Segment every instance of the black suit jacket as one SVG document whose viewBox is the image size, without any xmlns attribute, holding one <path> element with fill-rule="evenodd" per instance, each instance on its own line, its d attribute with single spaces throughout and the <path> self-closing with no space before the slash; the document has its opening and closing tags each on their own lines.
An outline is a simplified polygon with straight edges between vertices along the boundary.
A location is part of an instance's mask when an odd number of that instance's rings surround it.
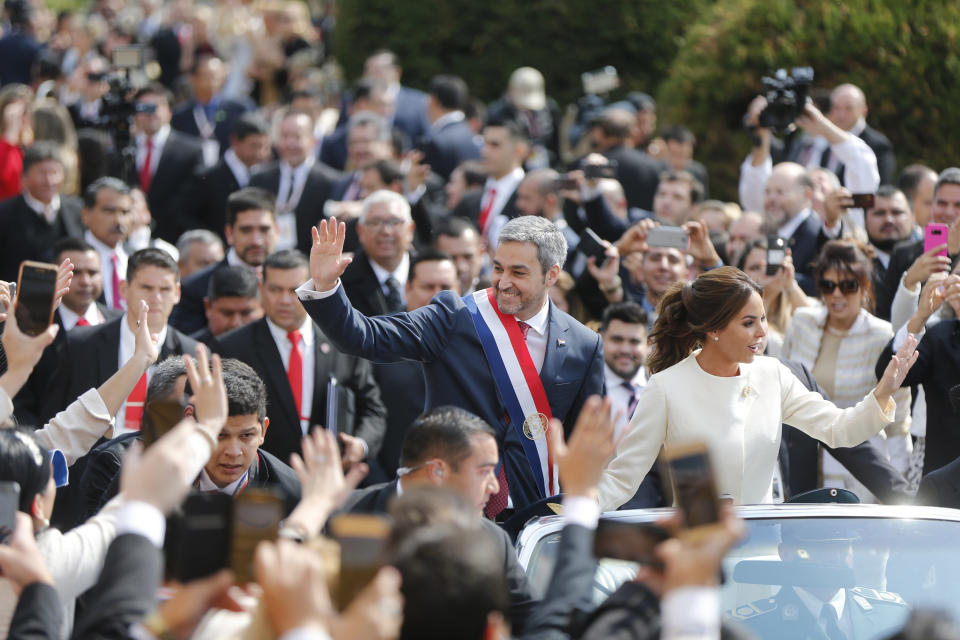
<svg viewBox="0 0 960 640">
<path fill-rule="evenodd" d="M 240 189 L 240 185 L 229 166 L 222 159 L 212 167 L 201 170 L 192 177 L 188 186 L 182 191 L 183 196 L 178 207 L 181 216 L 180 227 L 184 229 L 205 228 L 217 233 L 225 243 L 226 203 L 230 194 Z"/>
<path fill-rule="evenodd" d="M 45 349 L 40 360 L 33 370 L 27 382 L 21 389 L 14 399 L 15 415 L 20 424 L 39 427 L 44 423 L 39 420 L 42 413 L 42 400 L 48 392 L 48 388 L 67 340 L 67 334 L 58 308 L 54 314 L 54 321 L 60 329 L 53 343 Z M 95 302 L 105 322 L 116 319 L 122 315 L 122 311 L 110 308 L 99 302 Z"/>
<path fill-rule="evenodd" d="M 908 484 L 900 472 L 889 463 L 877 447 L 869 440 L 853 447 L 831 448 L 790 425 L 783 424 L 779 458 L 785 499 L 816 488 L 819 450 L 823 447 L 873 493 L 885 503 L 909 503 Z M 826 396 L 808 369 L 803 365 L 794 361 L 778 358 L 800 381 L 806 388 Z"/>
<path fill-rule="evenodd" d="M 807 295 L 817 295 L 816 285 L 811 274 L 811 266 L 827 236 L 822 234 L 822 223 L 815 212 L 811 212 L 795 231 L 791 237 L 787 239 L 787 243 L 791 250 L 793 262 L 796 270 L 796 280 Z"/>
<path fill-rule="evenodd" d="M 520 633 L 526 628 L 527 622 L 537 603 L 533 595 L 525 573 L 518 560 L 516 552 L 507 532 L 491 521 L 481 517 L 481 527 L 489 533 L 496 543 L 504 564 L 504 571 L 508 581 L 510 601 L 510 619 L 514 633 Z M 378 514 L 387 514 L 390 502 L 397 494 L 397 480 L 353 491 L 340 511 L 347 513 Z"/>
<path fill-rule="evenodd" d="M 334 185 L 341 176 L 338 172 L 318 161 L 311 168 L 302 193 L 295 210 L 297 235 L 297 248 L 308 255 L 312 245 L 311 228 L 324 218 L 323 212 L 324 204 L 330 197 Z M 252 175 L 249 185 L 266 189 L 278 196 L 281 172 L 279 163 L 274 162 Z"/>
<path fill-rule="evenodd" d="M 897 176 L 897 162 L 892 143 L 884 134 L 867 125 L 859 135 L 873 151 L 876 157 L 880 176 L 880 184 L 895 184 Z"/>
<path fill-rule="evenodd" d="M 22 194 L 0 202 L 0 279 L 14 282 L 18 279 L 20 263 L 25 260 L 53 262 L 52 248 L 55 243 L 65 237 L 83 238 L 84 230 L 80 217 L 81 203 L 75 198 L 62 195 L 60 209 L 54 223 L 50 224 L 27 205 Z"/>
<path fill-rule="evenodd" d="M 229 148 L 230 140 L 230 135 L 238 118 L 249 110 L 249 105 L 232 99 L 221 99 L 214 114 L 214 136 L 220 145 L 220 157 Z M 193 111 L 197 101 L 191 101 L 175 109 L 171 119 L 171 127 L 175 130 L 194 137 L 201 137 Z"/>
<path fill-rule="evenodd" d="M 336 128 L 330 135 L 324 137 L 322 142 L 319 156 L 319 160 L 324 164 L 336 170 L 343 171 L 346 167 L 348 154 L 347 149 L 347 137 L 348 129 L 345 123 Z"/>
<path fill-rule="evenodd" d="M 944 319 L 929 329 L 917 345 L 917 360 L 904 379 L 903 386 L 923 385 L 927 404 L 927 430 L 923 472 L 924 476 L 960 457 L 960 431 L 958 427 L 959 417 L 953 413 L 949 399 L 949 389 L 960 383 L 960 322 L 956 319 Z M 876 370 L 879 379 L 882 375 L 893 353 L 891 340 L 878 359 Z"/>
<path fill-rule="evenodd" d="M 924 240 L 908 241 L 898 244 L 892 252 L 885 274 L 882 287 L 876 291 L 876 310 L 875 315 L 886 320 L 890 321 L 892 303 L 903 275 L 923 253 Z"/>
<path fill-rule="evenodd" d="M 332 375 L 347 392 L 346 406 L 340 405 L 340 411 L 347 426 L 344 432 L 362 439 L 368 444 L 368 454 L 372 459 L 378 454 L 386 426 L 385 411 L 369 362 L 344 354 L 333 348 L 318 326 L 314 325 L 314 389 L 311 413 L 311 424 L 326 424 L 327 384 Z M 300 453 L 303 434 L 286 373 L 278 350 L 265 318 L 261 319 L 223 335 L 219 340 L 223 356 L 237 358 L 254 368 L 266 384 L 268 396 L 268 415 L 270 422 L 263 448 L 285 462 L 293 452 Z"/>
<path fill-rule="evenodd" d="M 915 502 L 919 505 L 953 508 L 960 508 L 960 457 L 923 477 L 920 483 Z"/>
<path fill-rule="evenodd" d="M 53 586 L 44 583 L 36 582 L 25 587 L 19 597 L 9 627 L 7 637 L 13 640 L 52 640 L 60 637 L 63 621 L 64 609 L 57 591 Z"/>
<path fill-rule="evenodd" d="M 422 362 L 402 361 L 397 363 L 373 364 L 373 370 L 387 413 L 386 430 L 379 454 L 375 465 L 371 464 L 371 471 L 368 477 L 374 482 L 384 482 L 395 477 L 403 440 L 410 425 L 424 410 L 426 399 L 426 387 Z"/>
<path fill-rule="evenodd" d="M 622 146 L 617 146 L 602 152 L 608 159 L 617 162 L 616 174 L 617 180 L 621 183 L 629 206 L 643 209 L 653 211 L 653 201 L 659 181 L 659 175 L 665 167 L 660 162 L 640 151 Z"/>
<path fill-rule="evenodd" d="M 182 280 L 180 301 L 175 305 L 168 321 L 170 325 L 187 334 L 193 334 L 207 327 L 207 320 L 203 301 L 207 297 L 210 281 L 215 271 L 228 265 L 227 259 L 225 258 L 219 262 L 191 274 Z"/>
<path fill-rule="evenodd" d="M 383 315 L 391 312 L 387 304 L 385 295 L 367 256 L 361 249 L 357 251 L 351 263 L 346 269 L 341 277 L 341 283 L 352 305 L 363 314 L 369 316 Z M 400 287 L 404 287 L 405 283 L 400 283 Z"/>
<path fill-rule="evenodd" d="M 441 176 L 444 180 L 448 180 L 451 172 L 465 160 L 480 159 L 480 150 L 475 141 L 475 134 L 464 119 L 456 122 L 450 122 L 438 129 L 430 132 L 425 150 L 426 162 L 434 172 Z"/>
</svg>

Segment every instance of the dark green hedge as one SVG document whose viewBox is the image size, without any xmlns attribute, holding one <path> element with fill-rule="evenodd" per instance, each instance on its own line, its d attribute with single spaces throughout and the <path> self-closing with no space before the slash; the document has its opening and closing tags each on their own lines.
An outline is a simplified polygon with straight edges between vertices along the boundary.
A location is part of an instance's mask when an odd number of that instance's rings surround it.
<svg viewBox="0 0 960 640">
<path fill-rule="evenodd" d="M 659 92 L 660 121 L 685 122 L 698 136 L 697 156 L 710 170 L 712 192 L 719 197 L 736 200 L 738 167 L 750 144 L 739 123 L 746 106 L 761 87 L 760 77 L 776 67 L 810 65 L 816 70 L 815 86 L 831 87 L 842 82 L 854 82 L 866 92 L 870 111 L 867 122 L 889 136 L 894 145 L 901 166 L 920 159 L 936 169 L 960 163 L 953 146 L 960 128 L 960 58 L 957 51 L 957 37 L 960 26 L 960 3 L 948 0 L 914 0 L 907 2 L 856 0 L 721 0 L 687 31 L 686 40 Z"/>
<path fill-rule="evenodd" d="M 465 79 L 473 94 L 489 102 L 502 94 L 511 70 L 527 64 L 541 70 L 546 78 L 548 93 L 564 104 L 580 96 L 580 73 L 611 64 L 618 68 L 625 88 L 653 92 L 665 76 L 686 26 L 692 23 L 711 0 L 429 0 L 409 1 L 387 0 L 342 0 L 339 4 L 334 50 L 351 81 L 360 75 L 364 58 L 373 50 L 384 47 L 397 51 L 403 61 L 405 84 L 424 88 L 437 73 L 456 73 Z"/>
</svg>

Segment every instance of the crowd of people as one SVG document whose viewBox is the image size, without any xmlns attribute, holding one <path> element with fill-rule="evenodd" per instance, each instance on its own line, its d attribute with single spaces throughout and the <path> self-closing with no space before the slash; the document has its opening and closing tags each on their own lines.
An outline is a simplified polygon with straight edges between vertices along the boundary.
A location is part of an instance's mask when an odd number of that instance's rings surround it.
<svg viewBox="0 0 960 640">
<path fill-rule="evenodd" d="M 719 497 L 733 505 L 806 500 L 816 487 L 848 489 L 862 501 L 959 507 L 960 440 L 951 427 L 960 372 L 955 334 L 960 303 L 960 167 L 898 166 L 891 140 L 867 124 L 867 95 L 846 83 L 805 104 L 787 132 L 764 127 L 765 96 L 746 104 L 744 136 L 753 140 L 737 186 L 710 184 L 691 133 L 643 93 L 592 97 L 562 112 L 536 68 L 510 69 L 503 96 L 485 105 L 456 74 L 437 74 L 423 90 L 405 86 L 400 58 L 387 49 L 369 52 L 360 78 L 347 87 L 328 46 L 335 34 L 335 3 L 98 1 L 86 11 L 54 14 L 39 2 L 7 0 L 0 47 L 0 420 L 0 483 L 17 483 L 17 515 L 0 548 L 0 630 L 13 638 L 499 638 L 606 638 L 622 616 L 626 637 L 708 638 L 745 633 L 720 621 L 719 563 L 744 530 L 730 509 L 711 537 L 672 536 L 657 549 L 660 564 L 638 575 L 640 610 L 614 597 L 592 617 L 593 533 L 602 511 L 669 506 L 669 477 L 656 458 L 663 448 L 703 442 L 711 455 Z M 207 536 L 195 550 L 181 544 L 193 510 L 273 504 L 275 532 L 235 575 L 226 570 L 178 579 L 183 566 L 230 554 L 226 541 Z M 369 516 L 388 527 L 384 564 L 348 602 L 329 540 L 346 514 Z M 556 567 L 545 594 L 532 588 L 513 548 L 520 527 L 559 501 L 565 509 Z M 52 325 L 37 337 L 21 331 L 14 285 L 27 259 L 58 266 Z M 737 203 L 709 198 L 726 187 Z"/>
</svg>

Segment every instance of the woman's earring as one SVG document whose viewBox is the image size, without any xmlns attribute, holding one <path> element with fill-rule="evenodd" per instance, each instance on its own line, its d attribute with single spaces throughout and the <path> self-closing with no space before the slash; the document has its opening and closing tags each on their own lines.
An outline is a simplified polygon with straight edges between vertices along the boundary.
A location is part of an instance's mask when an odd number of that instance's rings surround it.
<svg viewBox="0 0 960 640">
<path fill-rule="evenodd" d="M 718 342 L 719 341 L 719 337 L 718 336 L 714 336 L 713 338 L 715 342 Z"/>
</svg>

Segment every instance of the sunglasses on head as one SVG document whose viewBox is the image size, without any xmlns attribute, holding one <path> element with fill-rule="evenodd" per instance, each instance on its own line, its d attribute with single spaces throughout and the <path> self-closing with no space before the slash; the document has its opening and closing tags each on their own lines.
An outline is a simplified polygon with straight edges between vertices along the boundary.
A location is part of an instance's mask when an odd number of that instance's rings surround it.
<svg viewBox="0 0 960 640">
<path fill-rule="evenodd" d="M 819 289 L 825 294 L 832 294 L 837 287 L 839 287 L 841 294 L 850 294 L 858 291 L 860 287 L 860 282 L 856 279 L 846 279 L 839 282 L 840 283 L 827 279 L 820 279 L 818 283 Z"/>
</svg>

